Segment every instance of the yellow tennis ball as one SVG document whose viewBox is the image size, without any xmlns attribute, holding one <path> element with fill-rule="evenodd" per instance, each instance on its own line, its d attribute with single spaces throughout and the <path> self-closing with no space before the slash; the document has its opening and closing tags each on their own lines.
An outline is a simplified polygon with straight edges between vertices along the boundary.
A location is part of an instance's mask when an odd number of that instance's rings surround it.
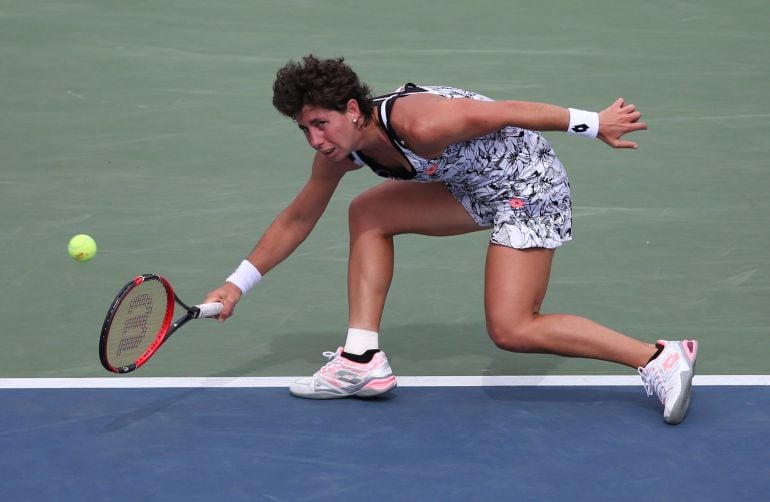
<svg viewBox="0 0 770 502">
<path fill-rule="evenodd" d="M 92 237 L 86 234 L 78 234 L 71 238 L 68 245 L 68 252 L 70 257 L 79 262 L 85 262 L 90 260 L 97 254 L 97 247 L 96 243 Z"/>
</svg>

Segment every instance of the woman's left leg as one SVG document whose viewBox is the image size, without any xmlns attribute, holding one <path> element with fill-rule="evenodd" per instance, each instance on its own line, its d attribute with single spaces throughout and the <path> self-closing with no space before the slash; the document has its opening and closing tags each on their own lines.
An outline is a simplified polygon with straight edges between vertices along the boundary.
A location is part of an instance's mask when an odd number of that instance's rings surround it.
<svg viewBox="0 0 770 502">
<path fill-rule="evenodd" d="M 565 356 L 598 359 L 619 363 L 634 368 L 644 367 L 657 350 L 655 345 L 644 343 L 585 318 L 564 314 L 540 314 L 540 308 L 547 290 L 554 250 L 541 248 L 515 249 L 490 243 L 487 255 L 485 278 L 485 304 L 487 328 L 489 335 L 496 345 L 508 351 L 547 353 Z"/>
</svg>

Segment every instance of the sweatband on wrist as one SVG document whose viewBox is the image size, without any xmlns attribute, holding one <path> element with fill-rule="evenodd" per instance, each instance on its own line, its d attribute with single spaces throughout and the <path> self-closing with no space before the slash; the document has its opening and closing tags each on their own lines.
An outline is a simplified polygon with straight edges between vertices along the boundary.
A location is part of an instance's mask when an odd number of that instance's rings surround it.
<svg viewBox="0 0 770 502">
<path fill-rule="evenodd" d="M 589 137 L 594 139 L 597 137 L 599 130 L 599 113 L 576 109 L 569 108 L 570 117 L 569 126 L 567 132 L 572 135 L 579 135 Z"/>
<path fill-rule="evenodd" d="M 256 267 L 249 260 L 243 260 L 239 266 L 226 280 L 239 288 L 244 296 L 254 285 L 255 285 L 262 279 L 262 275 Z"/>
</svg>

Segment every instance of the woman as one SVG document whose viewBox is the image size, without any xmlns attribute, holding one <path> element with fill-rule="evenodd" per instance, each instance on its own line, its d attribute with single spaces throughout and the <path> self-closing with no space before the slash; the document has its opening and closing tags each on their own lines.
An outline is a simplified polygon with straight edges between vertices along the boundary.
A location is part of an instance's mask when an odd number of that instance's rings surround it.
<svg viewBox="0 0 770 502">
<path fill-rule="evenodd" d="M 537 131 L 563 131 L 600 139 L 614 148 L 637 148 L 637 144 L 622 138 L 626 133 L 646 129 L 636 108 L 620 99 L 598 114 L 541 103 L 492 100 L 462 89 L 408 85 L 391 94 L 375 98 L 342 59 L 320 60 L 310 55 L 300 63 L 290 62 L 278 72 L 274 87 L 273 105 L 282 113 L 295 121 L 316 153 L 309 180 L 288 207 L 277 216 L 247 258 L 222 286 L 208 294 L 206 300 L 224 303 L 220 322 L 230 316 L 237 301 L 266 273 L 291 254 L 313 229 L 344 174 L 366 165 L 389 180 L 359 195 L 351 204 L 349 214 L 350 241 L 348 289 L 349 327 L 346 342 L 313 377 L 297 381 L 289 389 L 294 396 L 322 399 L 382 394 L 397 385 L 386 356 L 379 348 L 378 336 L 385 300 L 393 272 L 393 236 L 408 233 L 446 237 L 491 228 L 485 275 L 485 312 L 489 337 L 502 349 L 517 352 L 534 352 L 606 360 L 638 369 L 649 396 L 655 393 L 664 405 L 664 418 L 670 423 L 680 423 L 687 411 L 697 352 L 697 341 L 643 343 L 589 320 L 572 315 L 539 313 L 547 288 L 555 248 L 571 238 L 571 204 L 568 177 L 547 141 Z"/>
</svg>

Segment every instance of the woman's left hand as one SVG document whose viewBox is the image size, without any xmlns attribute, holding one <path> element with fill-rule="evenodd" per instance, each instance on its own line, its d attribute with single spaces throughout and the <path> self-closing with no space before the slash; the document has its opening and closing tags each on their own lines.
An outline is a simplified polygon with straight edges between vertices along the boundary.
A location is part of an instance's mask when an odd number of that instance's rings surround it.
<svg viewBox="0 0 770 502">
<path fill-rule="evenodd" d="M 640 121 L 641 115 L 634 104 L 625 104 L 623 98 L 618 98 L 614 103 L 599 113 L 599 131 L 597 137 L 609 145 L 614 148 L 630 148 L 635 149 L 639 147 L 636 142 L 621 139 L 624 135 L 630 132 L 647 129 L 647 123 Z"/>
</svg>

